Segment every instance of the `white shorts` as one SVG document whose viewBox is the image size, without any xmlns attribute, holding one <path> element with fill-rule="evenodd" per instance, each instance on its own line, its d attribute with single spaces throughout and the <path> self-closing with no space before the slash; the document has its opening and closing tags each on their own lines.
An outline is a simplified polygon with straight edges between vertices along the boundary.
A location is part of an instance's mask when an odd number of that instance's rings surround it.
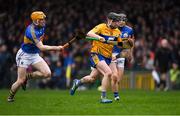
<svg viewBox="0 0 180 116">
<path fill-rule="evenodd" d="M 115 60 L 111 62 L 115 62 L 116 63 L 118 68 L 124 68 L 125 64 L 125 58 L 118 58 Z M 114 53 L 111 55 L 115 56 L 119 54 L 118 53 Z"/>
<path fill-rule="evenodd" d="M 21 67 L 28 68 L 28 66 L 35 64 L 39 62 L 44 61 L 43 58 L 40 57 L 38 53 L 33 53 L 35 54 L 31 53 L 26 53 L 21 49 L 19 49 L 16 55 L 16 62 L 18 67 Z"/>
</svg>

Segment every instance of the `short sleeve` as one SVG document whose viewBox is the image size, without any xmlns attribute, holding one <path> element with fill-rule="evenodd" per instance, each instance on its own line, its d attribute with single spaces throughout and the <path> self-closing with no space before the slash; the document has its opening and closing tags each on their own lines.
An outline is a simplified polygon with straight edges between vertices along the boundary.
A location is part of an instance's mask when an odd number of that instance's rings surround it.
<svg viewBox="0 0 180 116">
<path fill-rule="evenodd" d="M 96 26 L 91 30 L 91 31 L 97 34 L 100 34 L 102 29 L 104 25 L 105 24 L 100 24 Z"/>
</svg>

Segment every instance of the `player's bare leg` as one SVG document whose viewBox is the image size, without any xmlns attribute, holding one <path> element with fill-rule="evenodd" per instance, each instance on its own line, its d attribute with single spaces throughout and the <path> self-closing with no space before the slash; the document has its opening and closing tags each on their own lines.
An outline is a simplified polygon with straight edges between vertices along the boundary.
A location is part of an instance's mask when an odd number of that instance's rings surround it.
<svg viewBox="0 0 180 116">
<path fill-rule="evenodd" d="M 26 76 L 26 80 L 23 84 L 22 86 L 25 90 L 26 88 L 26 84 L 27 82 L 26 81 L 30 79 L 34 79 L 45 78 L 50 78 L 51 76 L 51 72 L 49 67 L 45 61 L 43 60 L 39 62 L 32 65 L 35 69 L 36 69 L 38 70 L 30 73 L 27 73 Z"/>
<path fill-rule="evenodd" d="M 23 84 L 22 83 L 22 88 L 25 92 L 26 88 L 26 85 L 28 80 L 30 79 L 34 79 L 44 77 L 43 73 L 42 73 L 39 71 L 33 71 L 35 72 L 28 73 L 26 74 L 26 78 Z"/>
<path fill-rule="evenodd" d="M 114 98 L 115 100 L 119 100 L 120 99 L 119 92 L 119 84 L 123 77 L 124 72 L 124 68 L 118 68 L 118 75 L 116 79 L 112 81 L 114 81 L 114 87 L 113 85 L 114 89 L 112 89 L 114 93 Z"/>
<path fill-rule="evenodd" d="M 115 62 L 111 62 L 110 67 L 113 73 L 112 72 L 111 81 L 111 85 L 112 91 L 114 94 L 115 99 L 117 97 L 118 98 L 119 97 L 118 90 L 118 82 L 117 84 L 118 80 L 118 75 L 117 64 Z"/>
<path fill-rule="evenodd" d="M 81 79 L 80 78 L 81 83 L 84 83 L 82 84 L 87 83 L 91 83 L 95 81 L 97 77 L 100 73 L 96 68 L 93 68 L 90 74 L 91 75 L 88 75 L 84 77 Z"/>
<path fill-rule="evenodd" d="M 26 68 L 20 67 L 18 67 L 18 75 L 17 80 L 12 86 L 10 90 L 10 93 L 7 100 L 9 102 L 13 102 L 14 101 L 14 97 L 16 93 L 20 87 L 26 80 Z"/>
<path fill-rule="evenodd" d="M 102 85 L 101 83 L 102 87 L 101 99 L 101 103 L 112 103 L 112 100 L 106 99 L 106 92 L 108 88 L 110 77 L 111 79 L 112 73 L 112 72 L 110 68 L 106 63 L 104 60 L 100 61 L 96 66 L 96 67 L 101 74 L 103 74 Z"/>
<path fill-rule="evenodd" d="M 70 91 L 70 94 L 73 95 L 74 95 L 77 88 L 81 85 L 85 83 L 91 83 L 95 81 L 97 76 L 99 76 L 97 75 L 101 73 L 95 68 L 93 68 L 90 74 L 90 75 L 85 76 L 81 79 L 79 80 L 77 79 L 73 80 L 73 85 Z"/>
<path fill-rule="evenodd" d="M 113 73 L 111 79 L 111 84 L 112 90 L 114 94 L 114 98 L 115 100 L 119 100 L 120 99 L 119 94 L 119 83 L 122 79 L 124 72 L 124 64 L 120 64 L 122 65 L 118 66 L 117 62 L 111 62 L 110 67 Z"/>
<path fill-rule="evenodd" d="M 41 61 L 37 63 L 32 65 L 36 70 L 37 68 L 37 71 L 36 71 L 30 74 L 33 74 L 27 78 L 31 79 L 46 78 L 50 78 L 51 76 L 51 71 L 49 67 L 45 61 L 43 61 L 45 60 Z"/>
</svg>

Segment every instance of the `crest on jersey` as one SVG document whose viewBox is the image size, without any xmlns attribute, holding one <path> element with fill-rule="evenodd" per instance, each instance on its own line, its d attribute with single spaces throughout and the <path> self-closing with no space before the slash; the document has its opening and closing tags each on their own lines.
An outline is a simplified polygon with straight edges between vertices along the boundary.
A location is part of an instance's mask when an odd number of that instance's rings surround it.
<svg viewBox="0 0 180 116">
<path fill-rule="evenodd" d="M 108 40 L 113 41 L 114 41 L 115 37 L 109 37 Z"/>
<path fill-rule="evenodd" d="M 128 33 L 127 32 L 122 34 L 122 38 L 128 38 Z"/>
</svg>

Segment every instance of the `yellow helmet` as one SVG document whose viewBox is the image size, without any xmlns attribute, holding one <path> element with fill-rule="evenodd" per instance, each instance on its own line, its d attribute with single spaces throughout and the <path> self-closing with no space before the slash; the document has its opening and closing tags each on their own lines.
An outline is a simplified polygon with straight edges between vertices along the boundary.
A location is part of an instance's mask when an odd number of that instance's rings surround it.
<svg viewBox="0 0 180 116">
<path fill-rule="evenodd" d="M 46 18 L 46 15 L 41 11 L 35 11 L 31 13 L 31 18 L 33 21 L 38 19 L 42 19 Z"/>
</svg>

